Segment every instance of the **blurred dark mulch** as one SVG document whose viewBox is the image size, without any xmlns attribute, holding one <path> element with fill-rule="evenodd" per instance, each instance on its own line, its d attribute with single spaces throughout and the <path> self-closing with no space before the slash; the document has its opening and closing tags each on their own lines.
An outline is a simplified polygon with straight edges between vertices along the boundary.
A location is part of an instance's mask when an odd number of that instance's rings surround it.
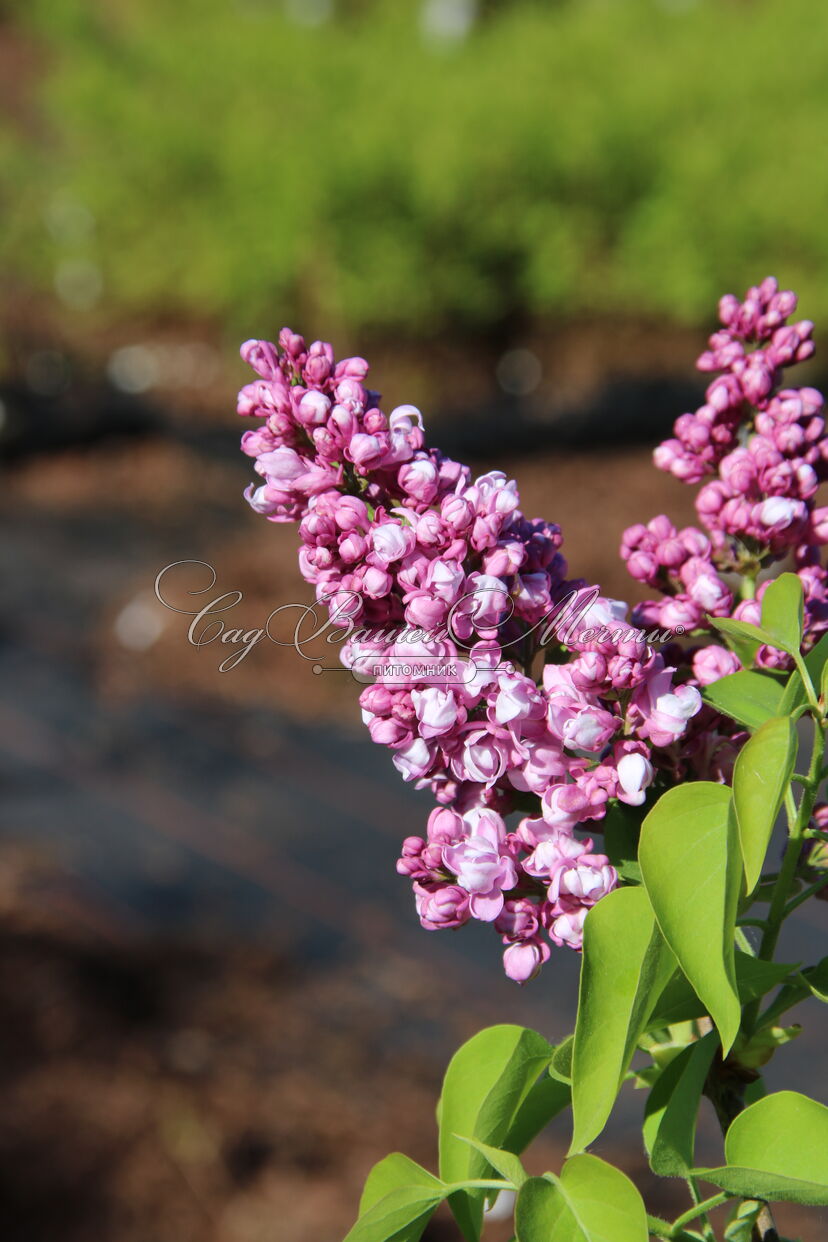
<svg viewBox="0 0 828 1242">
<path fill-rule="evenodd" d="M 267 949 L 110 938 L 76 920 L 70 908 L 51 913 L 36 886 L 27 888 L 28 861 L 5 857 L 0 934 L 0 1077 L 4 1104 L 0 1114 L 0 1236 L 7 1242 L 153 1242 L 337 1241 L 351 1224 L 362 1180 L 370 1164 L 390 1149 L 401 1148 L 426 1163 L 434 1162 L 433 1109 L 440 1076 L 426 1038 L 430 1023 L 443 1022 L 443 997 L 423 973 L 388 961 L 304 974 L 300 966 Z M 422 1035 L 394 1038 L 401 1011 L 415 1002 L 422 1017 Z"/>
</svg>

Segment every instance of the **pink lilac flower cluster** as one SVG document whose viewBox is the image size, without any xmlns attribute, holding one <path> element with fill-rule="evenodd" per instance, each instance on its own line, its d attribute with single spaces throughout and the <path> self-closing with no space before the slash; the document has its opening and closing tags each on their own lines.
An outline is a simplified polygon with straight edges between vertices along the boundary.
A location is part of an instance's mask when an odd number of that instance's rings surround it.
<svg viewBox="0 0 828 1242">
<path fill-rule="evenodd" d="M 241 440 L 262 482 L 245 493 L 253 508 L 271 520 L 299 522 L 301 572 L 343 636 L 342 660 L 368 684 L 360 697 L 364 720 L 374 741 L 389 747 L 402 778 L 430 789 L 438 805 L 429 817 L 426 836 L 406 839 L 397 870 L 412 881 L 418 915 L 426 929 L 456 928 L 472 918 L 491 923 L 503 941 L 505 972 L 520 983 L 534 976 L 549 956 L 551 944 L 580 948 L 585 913 L 618 882 L 608 858 L 579 833 L 598 830 L 613 800 L 640 807 L 660 765 L 660 748 L 673 749 L 702 705 L 697 687 L 674 684 L 674 670 L 647 635 L 630 626 L 625 605 L 566 577 L 559 526 L 521 515 L 517 485 L 497 470 L 473 479 L 468 469 L 427 445 L 420 412 L 408 404 L 384 414 L 377 394 L 366 386 L 367 363 L 358 357 L 337 362 L 328 343 L 310 344 L 285 328 L 277 343 L 247 341 L 241 353 L 259 377 L 239 393 L 239 413 L 263 420 Z M 687 553 L 702 561 L 709 546 L 704 540 Z M 524 817 L 512 828 L 506 817 L 522 811 Z"/>
<path fill-rule="evenodd" d="M 822 395 L 812 387 L 783 387 L 784 369 L 813 355 L 811 322 L 785 323 L 797 306 L 797 297 L 770 277 L 748 291 L 743 302 L 728 294 L 718 303 L 721 326 L 696 364 L 703 372 L 721 372 L 707 388 L 703 406 L 675 421 L 675 436 L 655 450 L 655 464 L 688 484 L 703 483 L 695 502 L 701 526 L 677 530 L 665 515 L 625 530 L 620 551 L 633 578 L 660 591 L 660 597 L 638 606 L 635 619 L 667 628 L 681 626 L 702 639 L 711 633 L 710 617 L 730 617 L 758 624 L 769 565 L 788 558 L 804 587 L 806 645 L 812 644 L 828 627 L 828 576 L 820 561 L 820 547 L 828 542 L 828 508 L 815 506 L 818 486 L 828 478 L 828 451 Z M 686 652 L 691 664 L 691 684 L 704 686 L 742 667 L 736 655 L 718 642 L 708 642 Z M 718 747 L 719 769 L 704 771 L 717 747 L 710 744 L 717 722 L 706 708 L 685 738 L 685 747 L 697 748 L 695 774 L 727 775 Z M 755 661 L 761 669 L 788 669 L 790 658 L 769 647 L 761 647 Z"/>
</svg>

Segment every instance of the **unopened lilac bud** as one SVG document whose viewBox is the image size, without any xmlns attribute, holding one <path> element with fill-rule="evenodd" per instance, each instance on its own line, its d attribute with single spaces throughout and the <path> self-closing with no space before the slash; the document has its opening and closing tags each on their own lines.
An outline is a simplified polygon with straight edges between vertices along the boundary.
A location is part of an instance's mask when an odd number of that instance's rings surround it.
<svg viewBox="0 0 828 1242">
<path fill-rule="evenodd" d="M 511 945 L 504 950 L 503 959 L 504 969 L 507 977 L 520 984 L 524 984 L 536 977 L 543 965 L 551 955 L 549 946 L 538 938 L 534 941 L 525 941 Z"/>
<path fill-rule="evenodd" d="M 333 349 L 330 344 L 319 341 L 314 341 L 307 351 L 307 357 L 303 369 L 303 376 L 308 384 L 323 385 L 332 374 L 334 361 Z"/>
<path fill-rule="evenodd" d="M 421 879 L 429 876 L 429 869 L 422 864 L 422 855 L 426 844 L 423 839 L 415 836 L 410 836 L 403 841 L 401 855 L 396 864 L 397 873 L 415 879 Z"/>
<path fill-rule="evenodd" d="M 822 544 L 828 543 L 828 507 L 821 507 L 814 510 L 811 515 L 811 526 L 815 542 Z"/>
<path fill-rule="evenodd" d="M 693 657 L 693 674 L 700 685 L 705 686 L 713 683 L 723 677 L 736 672 L 741 668 L 741 664 L 737 656 L 723 647 L 716 645 L 712 645 L 696 651 Z"/>
<path fill-rule="evenodd" d="M 654 774 L 653 766 L 644 755 L 637 753 L 625 754 L 618 762 L 617 767 L 620 800 L 635 806 L 640 805 L 644 802 L 647 788 L 653 780 Z"/>
<path fill-rule="evenodd" d="M 739 405 L 744 397 L 738 380 L 733 375 L 723 375 L 713 381 L 706 391 L 706 400 L 716 411 L 723 412 Z"/>
<path fill-rule="evenodd" d="M 338 545 L 341 558 L 347 564 L 352 564 L 362 559 L 366 553 L 367 545 L 365 538 L 356 532 L 354 530 L 341 538 Z"/>
<path fill-rule="evenodd" d="M 631 554 L 627 560 L 627 569 L 633 578 L 643 583 L 654 585 L 658 578 L 660 567 L 657 558 L 649 552 L 637 551 Z"/>
<path fill-rule="evenodd" d="M 539 929 L 538 908 L 536 903 L 526 898 L 506 900 L 503 908 L 494 925 L 497 932 L 506 938 L 515 941 L 528 939 L 536 935 Z"/>
<path fill-rule="evenodd" d="M 340 361 L 336 366 L 334 374 L 337 381 L 346 378 L 353 378 L 360 382 L 365 378 L 369 369 L 369 365 L 365 359 L 357 356 Z"/>
<path fill-rule="evenodd" d="M 436 930 L 459 927 L 470 919 L 469 893 L 458 885 L 452 884 L 439 885 L 418 883 L 414 885 L 416 907 L 422 926 L 428 930 Z"/>
<path fill-rule="evenodd" d="M 455 811 L 447 807 L 438 807 L 429 814 L 427 825 L 427 830 L 429 841 L 443 845 L 457 843 L 464 834 L 465 828 L 462 816 Z"/>
<path fill-rule="evenodd" d="M 252 339 L 245 342 L 241 347 L 240 352 L 242 359 L 256 371 L 262 378 L 267 380 L 274 379 L 279 373 L 279 363 L 277 351 L 270 342 Z"/>
<path fill-rule="evenodd" d="M 305 393 L 299 402 L 296 411 L 297 418 L 306 428 L 319 427 L 326 422 L 331 406 L 331 400 L 321 392 L 312 390 Z"/>
<path fill-rule="evenodd" d="M 737 317 L 741 308 L 738 300 L 733 294 L 726 294 L 719 301 L 718 307 L 720 322 L 726 326 L 730 326 Z"/>
<path fill-rule="evenodd" d="M 385 570 L 375 566 L 367 566 L 362 581 L 362 588 L 369 598 L 378 599 L 388 595 L 393 585 L 393 580 L 390 574 Z"/>
</svg>

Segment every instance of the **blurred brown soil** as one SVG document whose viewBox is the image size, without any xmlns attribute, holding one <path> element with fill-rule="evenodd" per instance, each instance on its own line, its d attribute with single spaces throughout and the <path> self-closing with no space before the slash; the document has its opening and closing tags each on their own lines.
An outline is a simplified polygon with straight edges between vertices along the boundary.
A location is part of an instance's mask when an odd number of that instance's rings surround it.
<svg viewBox="0 0 828 1242">
<path fill-rule="evenodd" d="M 430 1040 L 435 1027 L 445 1028 L 450 999 L 422 965 L 388 958 L 308 973 L 270 949 L 136 941 L 103 932 L 82 911 L 62 906 L 51 876 L 27 853 L 4 851 L 0 897 L 0 1072 L 3 1094 L 0 1124 L 0 1234 L 6 1242 L 84 1242 L 93 1236 L 100 1242 L 337 1242 L 351 1225 L 362 1182 L 372 1162 L 396 1148 L 431 1166 L 436 1155 L 433 1115 L 440 1070 Z M 480 1014 L 456 1011 L 448 1020 L 457 1043 L 480 1025 Z M 428 1242 L 455 1239 L 452 1225 L 434 1223 Z M 401 1015 L 416 1007 L 420 1029 L 401 1028 Z"/>
</svg>

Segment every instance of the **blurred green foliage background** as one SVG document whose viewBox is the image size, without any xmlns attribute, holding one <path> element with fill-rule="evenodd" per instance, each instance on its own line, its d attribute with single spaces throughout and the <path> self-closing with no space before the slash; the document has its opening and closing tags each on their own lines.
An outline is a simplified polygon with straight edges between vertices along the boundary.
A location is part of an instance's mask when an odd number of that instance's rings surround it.
<svg viewBox="0 0 828 1242">
<path fill-rule="evenodd" d="M 95 305 L 109 314 L 159 313 L 216 320 L 237 336 L 293 317 L 323 332 L 478 333 L 536 316 L 665 316 L 674 323 L 707 323 L 718 295 L 774 272 L 801 293 L 804 311 L 828 316 L 828 158 L 828 7 L 803 0 L 554 0 L 452 6 L 403 0 L 298 0 L 28 0 L 13 16 L 42 46 L 34 134 L 6 124 L 1 141 L 6 216 L 0 256 L 5 272 L 46 290 L 57 286 L 71 306 Z"/>
</svg>

